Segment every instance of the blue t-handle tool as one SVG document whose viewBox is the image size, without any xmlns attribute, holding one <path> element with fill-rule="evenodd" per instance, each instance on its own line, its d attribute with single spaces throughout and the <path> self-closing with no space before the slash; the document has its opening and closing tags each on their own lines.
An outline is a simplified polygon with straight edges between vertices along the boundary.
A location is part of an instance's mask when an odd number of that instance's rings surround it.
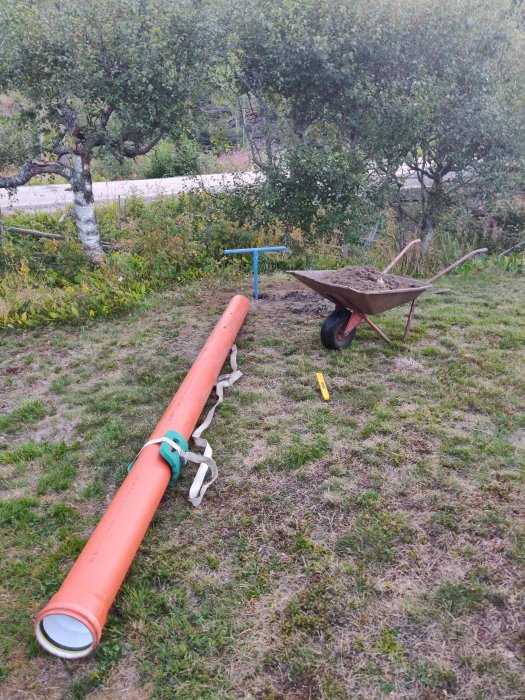
<svg viewBox="0 0 525 700">
<path fill-rule="evenodd" d="M 231 249 L 223 250 L 224 255 L 233 254 L 244 254 L 251 253 L 253 261 L 254 281 L 253 295 L 255 299 L 258 299 L 258 257 L 260 252 L 270 252 L 286 250 L 288 246 L 272 246 L 268 247 L 253 248 Z"/>
</svg>

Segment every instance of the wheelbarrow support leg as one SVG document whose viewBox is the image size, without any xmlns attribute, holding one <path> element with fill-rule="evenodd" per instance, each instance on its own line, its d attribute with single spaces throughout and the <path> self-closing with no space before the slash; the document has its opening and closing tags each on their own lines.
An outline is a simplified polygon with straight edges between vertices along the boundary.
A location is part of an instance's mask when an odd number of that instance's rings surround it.
<svg viewBox="0 0 525 700">
<path fill-rule="evenodd" d="M 357 311 L 352 311 L 352 313 L 345 329 L 344 334 L 347 335 L 359 325 L 363 320 L 381 337 L 388 343 L 392 342 L 389 339 L 379 328 L 367 315 Z"/>
<path fill-rule="evenodd" d="M 364 321 L 381 337 L 388 343 L 390 344 L 391 342 L 390 340 L 381 330 L 368 316 L 364 315 Z"/>
<path fill-rule="evenodd" d="M 406 342 L 411 326 L 415 309 L 416 303 L 416 299 L 414 299 L 411 304 L 408 316 L 403 338 L 403 342 Z"/>
</svg>

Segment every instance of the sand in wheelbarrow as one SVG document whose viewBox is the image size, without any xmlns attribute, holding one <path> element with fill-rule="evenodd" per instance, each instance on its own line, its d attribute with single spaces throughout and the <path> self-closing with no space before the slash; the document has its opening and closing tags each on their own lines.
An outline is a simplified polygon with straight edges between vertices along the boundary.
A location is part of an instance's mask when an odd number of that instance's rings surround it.
<svg viewBox="0 0 525 700">
<path fill-rule="evenodd" d="M 418 286 L 409 280 L 389 274 L 382 273 L 381 271 L 371 266 L 349 266 L 338 270 L 326 272 L 321 281 L 348 287 L 365 292 L 390 290 Z"/>
</svg>

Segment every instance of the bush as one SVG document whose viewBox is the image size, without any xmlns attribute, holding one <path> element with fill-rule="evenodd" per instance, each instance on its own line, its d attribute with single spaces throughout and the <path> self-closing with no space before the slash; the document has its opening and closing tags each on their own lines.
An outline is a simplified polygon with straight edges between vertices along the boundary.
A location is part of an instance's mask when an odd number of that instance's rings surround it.
<svg viewBox="0 0 525 700">
<path fill-rule="evenodd" d="M 82 323 L 126 310 L 145 297 L 148 290 L 199 277 L 206 273 L 215 272 L 224 260 L 223 249 L 232 245 L 240 247 L 262 243 L 253 233 L 226 219 L 218 201 L 205 193 L 197 192 L 173 198 L 160 199 L 148 204 L 138 197 L 127 201 L 127 220 L 122 231 L 117 228 L 115 206 L 105 206 L 100 209 L 99 220 L 103 237 L 118 242 L 119 251 L 108 253 L 107 266 L 93 270 L 77 240 L 73 238 L 73 223 L 48 214 L 16 216 L 8 224 L 59 233 L 66 237 L 63 241 L 40 239 L 4 233 L 0 250 L 0 329 L 63 323 Z"/>
<path fill-rule="evenodd" d="M 134 161 L 128 158 L 119 161 L 110 151 L 103 151 L 100 157 L 94 160 L 92 164 L 92 176 L 94 181 L 109 181 L 133 179 L 136 175 L 134 171 Z"/>
<path fill-rule="evenodd" d="M 176 140 L 167 139 L 163 141 L 150 153 L 148 158 L 143 161 L 140 168 L 140 175 L 144 178 L 161 178 L 188 175 L 195 175 L 200 173 L 200 150 L 198 144 L 183 134 L 181 137 Z"/>
</svg>

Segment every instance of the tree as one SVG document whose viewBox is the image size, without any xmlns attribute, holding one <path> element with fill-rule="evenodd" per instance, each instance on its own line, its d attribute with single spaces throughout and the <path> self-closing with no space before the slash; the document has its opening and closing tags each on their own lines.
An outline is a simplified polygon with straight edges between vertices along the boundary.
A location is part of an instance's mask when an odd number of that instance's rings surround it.
<svg viewBox="0 0 525 700">
<path fill-rule="evenodd" d="M 0 120 L 0 172 L 16 168 L 16 173 L 0 176 L 0 188 L 14 189 L 38 175 L 51 174 L 63 177 L 70 183 L 74 199 L 74 211 L 79 237 L 86 252 L 95 263 L 104 260 L 94 205 L 90 164 L 93 157 L 106 149 L 120 159 L 146 154 L 169 132 L 177 132 L 199 100 L 203 75 L 214 33 L 209 13 L 203 2 L 159 0 L 71 0 L 21 0 L 0 6 L 0 24 L 4 29 L 0 47 L 0 92 L 13 91 L 21 105 L 17 114 Z"/>
<path fill-rule="evenodd" d="M 331 3 L 326 0 L 285 0 L 281 2 L 266 0 L 253 4 L 233 0 L 227 22 L 233 27 L 229 57 L 229 68 L 238 94 L 247 96 L 252 110 L 258 117 L 257 124 L 259 135 L 249 123 L 244 126 L 251 139 L 254 161 L 260 167 L 271 165 L 287 130 L 300 140 L 311 126 L 320 121 L 331 121 L 338 109 L 350 106 L 357 67 L 353 58 L 356 37 L 353 28 L 355 19 L 351 3 Z"/>
<path fill-rule="evenodd" d="M 239 183 L 235 191 L 229 194 L 232 206 L 236 207 L 242 221 L 248 220 L 256 227 L 275 229 L 276 222 L 282 224 L 284 244 L 291 246 L 297 243 L 293 235 L 294 229 L 301 230 L 301 243 L 315 244 L 320 239 L 335 240 L 339 243 L 359 240 L 362 232 L 370 222 L 370 218 L 377 208 L 374 183 L 370 182 L 364 162 L 358 152 L 339 140 L 330 124 L 319 122 L 310 127 L 301 139 L 289 134 L 281 144 L 271 166 L 262 165 L 264 177 L 249 185 Z"/>
<path fill-rule="evenodd" d="M 313 0 L 266 0 L 253 4 L 232 0 L 228 24 L 233 27 L 228 65 L 232 88 L 239 97 L 247 101 L 251 119 L 244 122 L 254 162 L 265 175 L 257 187 L 245 188 L 259 217 L 268 224 L 277 217 L 284 225 L 286 243 L 290 243 L 292 228 L 301 228 L 303 239 L 339 234 L 346 239 L 355 237 L 356 229 L 374 206 L 372 196 L 376 184 L 369 180 L 362 155 L 336 126 L 339 113 L 355 101 L 354 90 L 359 69 L 354 60 L 356 38 L 354 30 L 355 19 L 352 4 Z"/>
<path fill-rule="evenodd" d="M 359 12 L 359 46 L 356 53 L 365 81 L 361 94 L 365 96 L 356 113 L 355 105 L 342 119 L 342 129 L 352 133 L 357 143 L 366 152 L 377 176 L 392 185 L 401 232 L 404 218 L 412 218 L 418 229 L 425 252 L 431 247 L 437 217 L 459 197 L 463 200 L 475 193 L 482 196 L 511 185 L 511 174 L 521 170 L 525 137 L 522 115 L 525 86 L 521 69 L 524 56 L 524 35 L 511 0 L 440 3 L 424 0 L 406 0 L 402 3 L 393 3 L 389 0 L 375 0 L 366 4 L 366 12 Z M 400 190 L 408 177 L 415 177 L 420 189 L 420 203 L 415 218 L 403 201 Z"/>
<path fill-rule="evenodd" d="M 236 5 L 231 65 L 239 93 L 247 95 L 259 119 L 246 125 L 255 161 L 265 174 L 267 195 L 274 180 L 279 192 L 287 180 L 304 183 L 309 192 L 294 192 L 313 203 L 319 200 L 321 178 L 304 178 L 297 167 L 303 164 L 308 144 L 317 148 L 318 140 L 309 136 L 320 128 L 330 134 L 330 146 L 352 151 L 354 163 L 360 158 L 369 177 L 361 179 L 361 191 L 382 186 L 395 203 L 402 235 L 404 219 L 412 218 L 427 251 L 431 246 L 437 217 L 459 199 L 463 201 L 475 191 L 484 197 L 496 191 L 511 172 L 520 173 L 524 142 L 523 103 L 525 92 L 523 73 L 524 36 L 521 10 L 515 10 L 512 0 L 463 0 L 453 3 L 436 3 L 431 0 L 343 0 L 337 3 L 308 0 L 263 0 L 255 5 L 243 3 Z M 416 213 L 403 199 L 402 188 L 408 176 L 420 186 L 420 200 Z M 348 217 L 349 199 L 340 197 Z M 334 186 L 337 169 L 332 174 L 330 187 Z M 326 158 L 324 173 L 332 166 Z M 290 181 L 285 190 L 294 191 Z"/>
</svg>

